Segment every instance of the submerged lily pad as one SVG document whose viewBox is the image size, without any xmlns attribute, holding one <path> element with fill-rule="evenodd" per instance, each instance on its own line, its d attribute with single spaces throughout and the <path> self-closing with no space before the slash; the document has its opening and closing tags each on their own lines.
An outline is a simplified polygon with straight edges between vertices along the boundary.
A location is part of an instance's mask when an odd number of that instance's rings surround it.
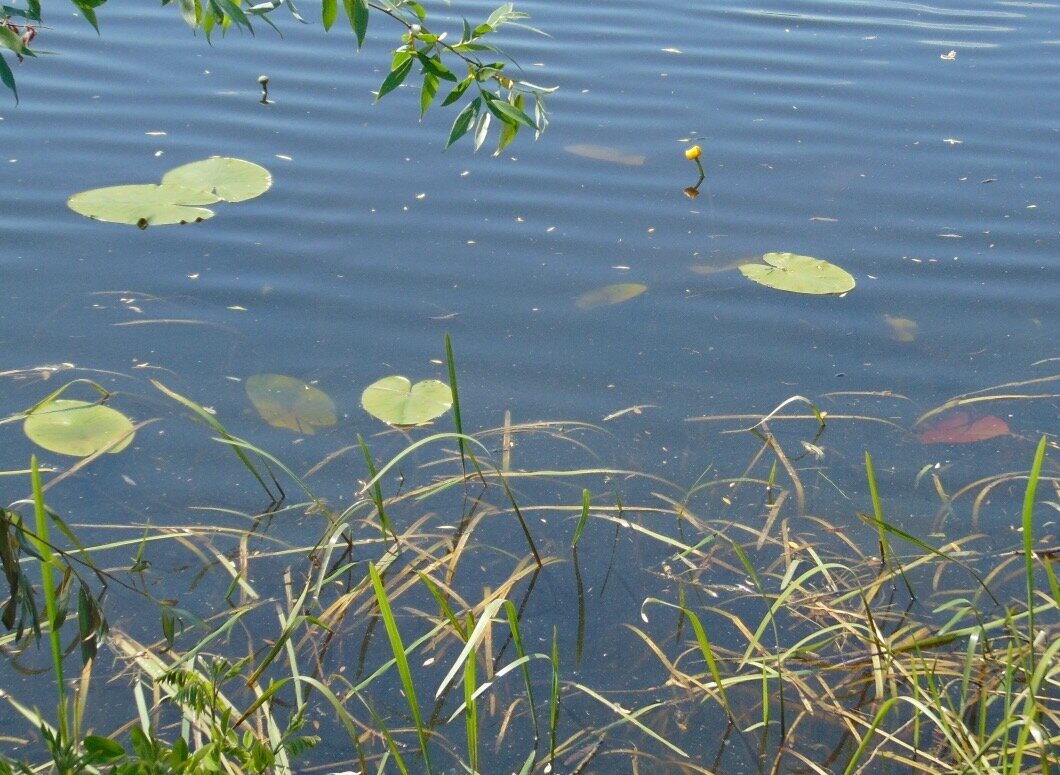
<svg viewBox="0 0 1060 775">
<path fill-rule="evenodd" d="M 38 408 L 26 417 L 23 427 L 24 432 L 31 441 L 52 452 L 79 457 L 85 457 L 113 445 L 107 452 L 114 453 L 122 451 L 131 443 L 134 435 L 134 425 L 125 415 L 107 406 L 83 401 L 66 399 L 56 399 Z"/>
<path fill-rule="evenodd" d="M 917 337 L 919 326 L 914 320 L 888 314 L 884 314 L 883 319 L 890 328 L 892 338 L 896 341 L 906 343 L 915 341 Z"/>
<path fill-rule="evenodd" d="M 68 206 L 76 212 L 92 219 L 115 223 L 132 224 L 144 229 L 149 225 L 182 224 L 201 221 L 213 217 L 213 211 L 199 206 L 218 202 L 218 197 L 206 191 L 167 185 L 139 184 L 98 188 L 76 194 L 68 200 Z"/>
<path fill-rule="evenodd" d="M 992 415 L 975 417 L 967 412 L 955 412 L 938 420 L 916 434 L 918 441 L 923 444 L 958 444 L 973 443 L 1001 436 L 1011 435 L 1011 431 L 1007 423 L 1000 418 Z"/>
<path fill-rule="evenodd" d="M 647 158 L 643 155 L 625 153 L 613 147 L 583 144 L 565 146 L 564 150 L 574 155 L 598 161 L 604 161 L 629 166 L 642 166 Z"/>
<path fill-rule="evenodd" d="M 622 303 L 638 296 L 647 290 L 647 286 L 640 283 L 622 283 L 608 285 L 588 292 L 579 296 L 575 303 L 579 309 L 590 309 Z"/>
<path fill-rule="evenodd" d="M 278 374 L 256 374 L 246 380 L 245 387 L 248 397 L 261 417 L 272 426 L 312 435 L 320 428 L 335 425 L 337 421 L 336 405 L 327 394 L 315 387 L 289 376 Z"/>
<path fill-rule="evenodd" d="M 822 295 L 829 294 L 840 294 L 852 290 L 856 284 L 854 277 L 841 268 L 826 261 L 812 257 L 783 252 L 771 252 L 763 255 L 764 264 L 744 264 L 739 267 L 742 274 L 753 281 L 779 290 L 797 293 Z"/>
<path fill-rule="evenodd" d="M 270 188 L 272 181 L 271 175 L 268 170 L 261 166 L 244 160 L 228 157 L 214 157 L 180 166 L 169 171 L 162 178 L 162 186 L 175 186 L 192 189 L 206 191 L 227 202 L 241 202 L 260 196 Z"/>
<path fill-rule="evenodd" d="M 450 387 L 441 381 L 432 379 L 420 381 L 414 385 L 405 377 L 394 375 L 378 380 L 363 391 L 361 401 L 364 409 L 378 419 L 391 425 L 402 426 L 419 425 L 430 421 L 445 413 L 452 405 L 452 393 Z"/>
</svg>

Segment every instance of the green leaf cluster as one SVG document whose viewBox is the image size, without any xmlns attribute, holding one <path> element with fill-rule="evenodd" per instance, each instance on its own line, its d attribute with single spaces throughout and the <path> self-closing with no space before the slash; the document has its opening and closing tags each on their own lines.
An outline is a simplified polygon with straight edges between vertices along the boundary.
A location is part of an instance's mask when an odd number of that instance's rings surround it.
<svg viewBox="0 0 1060 775">
<path fill-rule="evenodd" d="M 389 15 L 397 17 L 408 28 L 400 46 L 394 51 L 390 69 L 376 93 L 377 101 L 404 84 L 417 64 L 420 80 L 420 114 L 422 118 L 436 99 L 443 81 L 452 84 L 440 104 L 444 108 L 468 98 L 452 123 L 445 147 L 447 148 L 469 133 L 476 151 L 484 144 L 494 120 L 500 126 L 495 154 L 500 152 L 514 140 L 520 128 L 533 129 L 536 138 L 547 128 L 548 116 L 543 97 L 556 89 L 538 86 L 506 72 L 507 62 L 493 60 L 502 53 L 485 39 L 504 24 L 520 24 L 529 15 L 515 10 L 510 2 L 500 6 L 483 22 L 474 27 L 464 18 L 460 40 L 449 44 L 447 33 L 435 34 L 426 28 L 427 12 L 417 3 L 386 3 Z M 455 59 L 467 74 L 460 78 L 448 65 Z M 402 14 L 402 6 L 409 10 Z"/>
</svg>

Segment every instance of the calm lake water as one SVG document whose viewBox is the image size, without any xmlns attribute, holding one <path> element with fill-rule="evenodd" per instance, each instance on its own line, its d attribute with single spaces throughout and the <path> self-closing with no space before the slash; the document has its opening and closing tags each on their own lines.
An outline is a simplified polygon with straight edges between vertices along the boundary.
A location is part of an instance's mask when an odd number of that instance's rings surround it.
<svg viewBox="0 0 1060 775">
<path fill-rule="evenodd" d="M 300 470 L 382 427 L 358 406 L 362 388 L 386 374 L 444 378 L 442 335 L 454 338 L 465 423 L 473 430 L 536 420 L 583 421 L 605 427 L 603 462 L 650 471 L 688 488 L 710 466 L 720 476 L 738 476 L 758 446 L 750 436 L 720 434 L 754 420 L 688 422 L 704 415 L 763 414 L 797 393 L 831 412 L 884 418 L 908 430 L 920 414 L 960 394 L 1060 373 L 1060 99 L 1060 4 L 1038 2 L 887 2 L 780 0 L 773 2 L 531 2 L 517 3 L 550 38 L 512 29 L 498 40 L 537 83 L 561 87 L 548 101 L 553 125 L 536 144 L 522 137 L 496 158 L 463 142 L 442 153 L 453 111 L 435 108 L 418 123 L 418 91 L 408 86 L 373 105 L 397 31 L 376 19 L 360 54 L 348 29 L 284 22 L 282 40 L 265 26 L 208 42 L 186 30 L 174 9 L 125 2 L 101 9 L 101 36 L 59 3 L 36 45 L 56 53 L 15 67 L 22 104 L 0 106 L 5 192 L 0 225 L 2 371 L 68 362 L 88 371 L 0 384 L 5 414 L 28 407 L 67 376 L 88 376 L 122 393 L 114 404 L 139 420 L 180 414 L 146 382 L 153 377 L 215 409 L 223 422 Z M 939 498 L 915 476 L 936 463 L 952 491 L 986 473 L 1027 468 L 1038 436 L 1060 430 L 1056 381 L 992 391 L 1045 397 L 973 404 L 969 417 L 999 416 L 1014 434 L 967 445 L 924 445 L 903 430 L 868 422 L 833 422 L 820 440 L 829 477 L 845 495 L 844 519 L 866 509 L 861 455 L 873 452 L 897 522 L 924 535 L 934 529 Z M 187 522 L 191 505 L 259 508 L 243 473 L 196 428 L 165 421 L 141 430 L 133 453 L 109 457 L 49 498 L 74 523 Z M 90 187 L 157 180 L 169 168 L 213 155 L 235 156 L 267 166 L 275 180 L 270 192 L 195 226 L 136 229 L 91 221 L 66 209 L 67 197 Z M 318 385 L 340 406 L 339 425 L 305 439 L 264 424 L 251 409 L 240 380 L 258 372 L 283 372 Z M 826 258 L 853 273 L 858 287 L 843 297 L 789 295 L 751 283 L 733 267 L 774 250 Z M 648 291 L 622 304 L 582 310 L 579 296 L 612 283 L 644 283 Z M 317 477 L 321 493 L 341 503 L 362 473 L 356 461 Z M 1013 545 L 1016 515 L 1005 504 L 980 516 L 1001 547 Z M 7 426 L 1 466 L 22 469 L 32 449 L 14 426 Z M 586 465 L 578 449 L 544 450 L 512 466 Z M 683 195 L 697 174 L 682 152 L 692 141 L 703 146 L 707 178 L 697 199 Z M 579 503 L 580 488 L 532 492 L 537 501 Z M 453 2 L 454 14 L 483 18 L 493 3 Z M 973 531 L 960 510 L 944 528 L 955 535 Z M 259 105 L 257 77 L 269 74 L 271 105 Z M 548 593 L 558 609 L 574 591 L 558 585 Z M 793 444 L 814 437 L 811 423 L 788 433 Z M 381 457 L 402 441 L 378 439 Z"/>
</svg>

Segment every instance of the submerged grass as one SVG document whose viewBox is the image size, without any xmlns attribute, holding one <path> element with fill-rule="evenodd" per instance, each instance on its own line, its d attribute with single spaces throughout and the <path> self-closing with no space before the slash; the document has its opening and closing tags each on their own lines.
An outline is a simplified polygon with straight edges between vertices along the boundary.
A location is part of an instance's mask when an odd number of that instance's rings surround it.
<svg viewBox="0 0 1060 775">
<path fill-rule="evenodd" d="M 859 475 L 865 495 L 849 495 L 818 466 L 819 440 L 832 416 L 801 396 L 789 399 L 743 432 L 760 446 L 732 476 L 718 460 L 683 487 L 654 474 L 599 463 L 586 439 L 607 437 L 598 427 L 576 423 L 531 423 L 471 434 L 456 415 L 456 431 L 413 438 L 377 463 L 364 438 L 356 439 L 366 472 L 343 509 L 334 508 L 281 459 L 235 435 L 193 400 L 157 387 L 210 426 L 266 494 L 269 504 L 259 515 L 215 508 L 209 515 L 238 525 L 71 526 L 46 505 L 39 464 L 31 460 L 30 497 L 3 509 L 0 551 L 7 587 L 0 718 L 24 720 L 21 751 L 0 750 L 0 771 L 232 773 L 349 772 L 586 773 L 590 772 L 1055 773 L 1060 737 L 1060 591 L 1054 566 L 1060 554 L 1052 511 L 1060 511 L 1060 475 L 1047 453 L 1056 440 L 1042 436 L 1028 468 L 980 480 L 973 516 L 1008 492 L 1019 498 L 1018 547 L 973 534 L 956 538 L 916 534 L 896 518 L 869 453 Z M 813 438 L 796 445 L 771 431 L 792 403 L 809 404 Z M 33 707 L 39 680 L 18 687 L 16 671 L 44 672 L 60 691 L 54 715 Z M 935 488 L 952 517 L 972 490 Z M 117 532 L 123 536 L 86 548 L 75 530 Z M 307 496 L 302 503 L 284 503 L 283 476 Z M 445 340 L 455 407 L 459 407 L 451 342 Z M 548 466 L 527 465 L 535 448 L 547 456 Z M 92 675 L 106 677 L 111 688 L 100 694 Z M 21 507 L 33 508 L 32 526 L 21 519 Z M 97 643 L 115 666 L 100 666 Z M 50 659 L 36 665 L 40 639 Z M 79 678 L 69 668 L 80 646 Z"/>
</svg>

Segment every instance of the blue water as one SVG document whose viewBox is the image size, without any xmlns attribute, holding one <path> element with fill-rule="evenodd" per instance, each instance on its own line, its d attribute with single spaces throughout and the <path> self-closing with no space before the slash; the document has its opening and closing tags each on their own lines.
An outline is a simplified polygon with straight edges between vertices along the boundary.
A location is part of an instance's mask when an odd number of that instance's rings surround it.
<svg viewBox="0 0 1060 775">
<path fill-rule="evenodd" d="M 418 91 L 407 86 L 373 105 L 396 33 L 378 19 L 359 54 L 348 29 L 284 22 L 282 40 L 267 28 L 206 40 L 187 31 L 173 8 L 112 6 L 101 9 L 101 36 L 65 9 L 48 19 L 36 46 L 58 53 L 15 67 L 22 103 L 0 105 L 4 200 L 0 221 L 2 371 L 71 362 L 78 367 L 43 383 L 30 379 L 0 381 L 5 415 L 30 405 L 68 376 L 90 377 L 121 393 L 119 406 L 139 420 L 175 414 L 146 381 L 153 377 L 211 407 L 231 427 L 303 471 L 332 451 L 381 429 L 358 405 L 363 387 L 386 374 L 444 378 L 442 339 L 449 332 L 455 345 L 465 422 L 472 430 L 498 426 L 509 409 L 515 422 L 557 419 L 605 424 L 622 461 L 689 487 L 706 467 L 737 476 L 756 443 L 719 432 L 751 421 L 687 422 L 704 415 L 763 414 L 796 393 L 833 412 L 884 417 L 907 429 L 919 414 L 957 395 L 1058 374 L 1060 202 L 1060 6 L 1050 3 L 771 2 L 536 2 L 517 3 L 550 38 L 510 29 L 499 41 L 538 83 L 560 87 L 548 101 L 553 126 L 537 142 L 521 137 L 497 158 L 464 142 L 442 152 L 454 112 L 435 108 L 418 123 Z M 74 488 L 56 489 L 54 506 L 87 522 L 190 521 L 183 505 L 211 503 L 252 511 L 251 487 L 202 430 L 165 422 L 141 430 L 134 454 L 103 461 Z M 907 434 L 866 423 L 833 424 L 821 441 L 836 480 L 856 488 L 864 449 L 879 455 L 884 483 L 906 493 L 925 465 L 954 466 L 956 488 L 995 466 L 1026 467 L 1037 436 L 1059 431 L 1056 381 L 997 391 L 1047 396 L 975 406 L 975 413 L 1004 417 L 1016 436 L 963 446 L 921 446 Z M 157 180 L 168 168 L 212 155 L 237 156 L 269 167 L 276 182 L 268 193 L 195 226 L 136 229 L 88 221 L 65 208 L 70 194 L 97 186 Z M 257 372 L 280 372 L 313 382 L 336 400 L 342 417 L 336 427 L 304 440 L 265 425 L 251 410 L 239 380 Z M 731 267 L 773 250 L 830 259 L 855 275 L 858 288 L 841 298 L 790 295 L 754 285 Z M 647 293 L 617 306 L 583 310 L 574 303 L 582 293 L 619 281 L 645 283 Z M 930 526 L 939 502 L 922 491 L 904 500 L 895 519 L 909 526 Z M 31 446 L 9 425 L 0 466 L 24 468 Z M 318 480 L 322 493 L 341 502 L 356 490 L 350 467 Z M 682 150 L 700 143 L 708 176 L 696 200 L 682 194 L 697 176 Z M 565 149 L 588 145 L 645 160 L 633 166 L 586 158 Z M 1004 535 L 1015 517 L 1001 508 L 982 517 Z M 901 342 L 887 317 L 914 321 L 913 340 Z M 456 3 L 453 13 L 478 19 L 491 3 Z M 269 74 L 271 105 L 258 104 L 257 76 Z M 577 449 L 539 454 L 579 466 Z M 577 488 L 539 497 L 576 504 Z M 651 406 L 606 423 L 602 418 L 635 404 Z"/>
<path fill-rule="evenodd" d="M 3 312 L 7 364 L 24 367 L 57 360 L 127 372 L 135 358 L 170 369 L 222 405 L 242 405 L 239 386 L 222 380 L 266 369 L 321 380 L 360 428 L 372 427 L 356 406 L 361 386 L 392 370 L 433 377 L 443 330 L 456 339 L 467 402 L 487 426 L 507 407 L 523 418 L 597 417 L 634 403 L 657 403 L 667 422 L 700 413 L 765 410 L 794 392 L 816 395 L 833 390 L 897 390 L 925 407 L 960 392 L 1044 373 L 1031 363 L 1055 354 L 1056 292 L 1050 247 L 1057 235 L 1057 138 L 1060 110 L 1046 95 L 1055 78 L 1056 8 L 999 4 L 979 11 L 903 4 L 795 3 L 763 8 L 698 4 L 645 14 L 639 6 L 589 3 L 562 9 L 530 3 L 525 8 L 553 38 L 509 34 L 514 53 L 538 81 L 561 86 L 550 102 L 554 126 L 538 143 L 518 142 L 498 160 L 461 146 L 439 152 L 451 115 L 437 110 L 419 125 L 411 87 L 374 106 L 369 93 L 382 78 L 384 40 L 357 55 L 347 33 L 286 24 L 283 41 L 267 30 L 206 42 L 187 33 L 173 12 L 108 8 L 100 39 L 75 18 L 56 18 L 41 43 L 61 53 L 16 68 L 24 104 L 3 110 L 4 147 L 10 186 L 5 223 L 4 283 L 15 297 Z M 62 206 L 68 194 L 98 185 L 154 179 L 171 166 L 213 154 L 237 155 L 269 166 L 277 182 L 269 194 L 197 227 L 140 232 L 84 221 Z M 843 300 L 769 293 L 732 272 L 697 276 L 689 267 L 730 265 L 774 249 L 826 257 L 853 272 L 860 286 Z M 91 292 L 125 291 L 166 300 L 142 305 L 144 316 L 195 318 L 218 327 L 112 327 L 138 316 Z M 646 295 L 613 309 L 581 311 L 571 302 L 583 291 L 626 280 L 648 284 Z M 696 177 L 681 152 L 689 137 L 703 145 L 708 176 L 701 198 L 689 202 L 680 191 Z M 582 143 L 645 156 L 643 166 L 622 166 L 569 155 L 563 148 Z M 917 321 L 917 341 L 897 344 L 883 314 Z M 258 105 L 256 76 L 268 72 L 275 105 Z"/>
</svg>

